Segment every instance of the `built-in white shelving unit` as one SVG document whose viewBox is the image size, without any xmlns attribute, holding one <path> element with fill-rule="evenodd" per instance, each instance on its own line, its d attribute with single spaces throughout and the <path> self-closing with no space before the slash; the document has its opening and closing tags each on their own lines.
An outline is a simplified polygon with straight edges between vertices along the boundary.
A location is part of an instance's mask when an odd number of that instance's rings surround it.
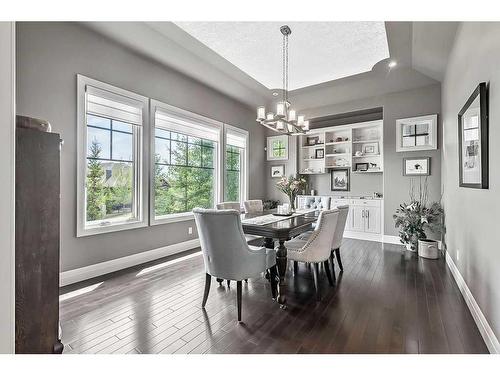
<svg viewBox="0 0 500 375">
<path fill-rule="evenodd" d="M 379 173 L 383 172 L 383 134 L 382 121 L 375 121 L 310 130 L 306 135 L 300 135 L 299 164 L 299 173 L 304 174 L 319 174 L 328 173 L 329 169 L 342 168 L 351 168 L 351 172 L 359 174 L 366 173 Z M 358 167 L 367 166 L 368 170 L 364 171 L 355 170 L 358 163 Z"/>
</svg>

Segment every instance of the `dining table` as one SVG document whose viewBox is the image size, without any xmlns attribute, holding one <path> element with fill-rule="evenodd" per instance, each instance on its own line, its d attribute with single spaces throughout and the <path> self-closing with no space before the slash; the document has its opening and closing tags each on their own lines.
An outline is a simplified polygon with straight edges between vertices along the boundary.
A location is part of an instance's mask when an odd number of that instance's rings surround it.
<svg viewBox="0 0 500 375">
<path fill-rule="evenodd" d="M 318 219 L 319 211 L 315 210 L 298 210 L 287 216 L 281 215 L 277 215 L 275 210 L 266 210 L 258 213 L 246 213 L 241 215 L 241 220 L 244 233 L 264 237 L 266 248 L 274 248 L 276 251 L 276 264 L 278 269 L 279 281 L 279 287 L 278 302 L 281 308 L 286 308 L 286 297 L 287 287 L 286 283 L 287 261 L 287 250 L 284 242 L 314 228 L 313 225 Z"/>
</svg>

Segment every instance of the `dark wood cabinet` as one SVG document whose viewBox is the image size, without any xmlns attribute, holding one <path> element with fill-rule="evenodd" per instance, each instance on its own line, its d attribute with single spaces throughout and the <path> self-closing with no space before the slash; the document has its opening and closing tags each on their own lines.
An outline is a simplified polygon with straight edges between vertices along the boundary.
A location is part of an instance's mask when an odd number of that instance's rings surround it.
<svg viewBox="0 0 500 375">
<path fill-rule="evenodd" d="M 17 127 L 16 134 L 15 246 L 15 286 L 16 290 L 15 327 L 16 334 L 15 345 L 15 353 L 61 353 L 63 348 L 59 338 L 59 282 L 60 260 L 59 256 L 60 216 L 60 138 L 59 134 Z"/>
</svg>

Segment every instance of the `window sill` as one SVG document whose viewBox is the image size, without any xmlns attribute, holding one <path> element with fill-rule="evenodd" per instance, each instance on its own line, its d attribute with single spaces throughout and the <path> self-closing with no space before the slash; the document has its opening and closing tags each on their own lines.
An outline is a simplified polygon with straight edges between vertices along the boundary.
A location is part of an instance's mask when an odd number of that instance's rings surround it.
<svg viewBox="0 0 500 375">
<path fill-rule="evenodd" d="M 159 225 L 178 222 L 193 220 L 194 220 L 194 216 L 192 212 L 185 212 L 187 213 L 183 213 L 167 215 L 157 218 L 151 218 L 151 225 Z"/>
<path fill-rule="evenodd" d="M 111 225 L 90 227 L 91 228 L 82 228 L 84 229 L 78 228 L 77 231 L 77 237 L 83 237 L 115 232 L 133 229 L 147 227 L 148 223 L 145 220 L 138 222 L 123 223 Z"/>
</svg>

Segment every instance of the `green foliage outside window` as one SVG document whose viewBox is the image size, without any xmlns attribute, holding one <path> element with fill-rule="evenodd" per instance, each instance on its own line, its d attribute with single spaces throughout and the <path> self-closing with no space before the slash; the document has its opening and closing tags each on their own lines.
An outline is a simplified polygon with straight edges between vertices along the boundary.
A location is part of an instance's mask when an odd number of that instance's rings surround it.
<svg viewBox="0 0 500 375">
<path fill-rule="evenodd" d="M 284 157 L 286 152 L 286 150 L 284 142 L 281 140 L 273 140 L 272 143 L 272 153 L 273 157 Z"/>
<path fill-rule="evenodd" d="M 225 201 L 240 201 L 240 192 L 241 164 L 242 149 L 238 147 L 227 145 L 226 148 L 226 159 L 225 163 L 226 167 L 225 182 Z"/>
</svg>

